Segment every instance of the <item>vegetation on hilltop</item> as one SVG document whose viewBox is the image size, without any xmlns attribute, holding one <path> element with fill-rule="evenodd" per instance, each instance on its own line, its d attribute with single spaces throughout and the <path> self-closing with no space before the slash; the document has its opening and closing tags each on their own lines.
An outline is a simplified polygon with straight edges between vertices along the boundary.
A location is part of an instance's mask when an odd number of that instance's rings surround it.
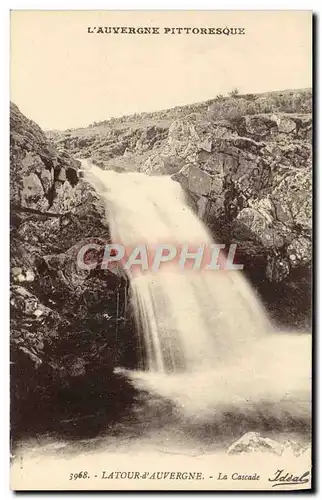
<svg viewBox="0 0 322 500">
<path fill-rule="evenodd" d="M 227 118 L 236 114 L 241 114 L 239 115 L 279 112 L 280 113 L 312 113 L 312 89 L 289 90 L 263 93 L 264 94 L 240 94 L 238 89 L 233 89 L 227 96 L 220 94 L 214 98 L 200 103 L 196 103 L 153 112 L 135 113 L 131 115 L 125 115 L 121 117 L 115 117 L 91 124 L 88 128 L 103 127 L 107 126 L 116 127 L 121 125 L 138 126 L 147 126 L 152 119 L 153 124 L 160 125 L 165 122 L 171 122 L 192 113 L 202 113 L 207 112 L 214 119 L 218 119 Z M 71 132 L 76 129 L 69 129 L 65 132 Z M 157 119 L 158 123 L 154 123 Z"/>
</svg>

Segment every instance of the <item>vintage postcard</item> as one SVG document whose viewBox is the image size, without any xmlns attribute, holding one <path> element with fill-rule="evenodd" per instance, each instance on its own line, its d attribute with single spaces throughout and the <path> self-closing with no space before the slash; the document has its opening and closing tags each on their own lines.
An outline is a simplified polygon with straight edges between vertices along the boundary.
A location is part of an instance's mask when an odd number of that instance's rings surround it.
<svg viewBox="0 0 322 500">
<path fill-rule="evenodd" d="M 311 289 L 312 221 L 312 11 L 59 11 L 15 10 L 11 12 L 10 195 L 11 289 L 11 486 L 12 490 L 201 491 L 267 490 L 273 492 L 312 489 L 311 437 L 312 397 Z"/>
</svg>

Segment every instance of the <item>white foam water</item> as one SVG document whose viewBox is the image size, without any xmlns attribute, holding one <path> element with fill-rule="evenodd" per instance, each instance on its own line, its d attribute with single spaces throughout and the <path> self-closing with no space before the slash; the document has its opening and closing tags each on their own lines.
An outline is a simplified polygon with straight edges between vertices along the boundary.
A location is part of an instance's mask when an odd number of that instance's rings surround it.
<svg viewBox="0 0 322 500">
<path fill-rule="evenodd" d="M 311 347 L 310 334 L 299 335 L 274 331 L 263 306 L 252 288 L 240 271 L 204 270 L 181 270 L 174 263 L 155 272 L 147 271 L 133 275 L 129 272 L 132 292 L 132 300 L 142 341 L 142 370 L 126 372 L 137 387 L 171 400 L 188 415 L 198 419 L 213 418 L 214 414 L 224 415 L 229 408 L 246 414 L 250 412 L 260 416 L 269 407 L 272 415 L 284 421 L 285 415 L 310 421 Z M 100 169 L 83 162 L 85 177 L 95 188 L 104 200 L 113 241 L 131 246 L 141 244 L 150 246 L 160 243 L 181 245 L 187 243 L 200 245 L 212 243 L 212 239 L 205 226 L 187 205 L 181 186 L 168 176 L 149 176 L 139 173 L 117 173 Z"/>
<path fill-rule="evenodd" d="M 160 373 L 173 372 L 188 372 L 209 368 L 229 359 L 256 339 L 263 337 L 270 328 L 269 320 L 261 303 L 250 285 L 239 271 L 217 270 L 181 270 L 177 264 L 171 264 L 154 272 L 150 270 L 133 275 L 129 272 L 131 283 L 133 305 L 142 339 L 142 360 L 148 371 Z M 159 243 L 179 245 L 186 243 L 209 246 L 213 241 L 205 226 L 187 205 L 181 186 L 168 176 L 149 176 L 139 173 L 118 173 L 111 171 L 104 171 L 94 165 L 89 168 L 83 164 L 86 179 L 93 184 L 103 198 L 106 205 L 112 240 L 128 247 L 141 244 L 151 247 Z"/>
</svg>

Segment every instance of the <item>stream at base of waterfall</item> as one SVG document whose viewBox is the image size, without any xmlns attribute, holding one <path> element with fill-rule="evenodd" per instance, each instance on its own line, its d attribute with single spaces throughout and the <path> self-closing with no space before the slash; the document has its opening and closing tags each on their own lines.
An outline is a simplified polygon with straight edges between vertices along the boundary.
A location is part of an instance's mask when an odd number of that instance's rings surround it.
<svg viewBox="0 0 322 500">
<path fill-rule="evenodd" d="M 308 415 L 310 403 L 311 345 L 310 335 L 296 335 L 275 331 L 257 294 L 240 271 L 179 269 L 174 263 L 163 268 L 133 273 L 127 271 L 131 285 L 133 306 L 141 342 L 141 370 L 132 372 L 130 376 L 138 385 L 175 401 L 188 412 L 199 413 L 237 406 L 246 408 L 252 405 L 276 403 L 278 412 L 283 413 L 283 404 L 291 411 L 302 414 L 304 404 Z M 92 184 L 105 203 L 112 241 L 121 243 L 125 246 L 144 245 L 152 247 L 164 242 L 179 246 L 187 243 L 197 246 L 215 243 L 205 225 L 188 206 L 181 186 L 168 176 L 150 176 L 140 173 L 118 173 L 101 169 L 82 159 L 85 180 Z"/>
<path fill-rule="evenodd" d="M 129 407 L 125 404 L 119 417 L 117 411 L 122 405 L 122 395 L 114 393 L 100 413 L 70 416 L 70 421 L 57 422 L 58 432 L 20 441 L 15 448 L 15 466 L 19 467 L 22 456 L 25 464 L 40 459 L 50 467 L 54 455 L 79 464 L 84 456 L 94 456 L 98 463 L 108 453 L 109 460 L 134 459 L 141 453 L 153 460 L 157 457 L 202 457 L 224 457 L 232 443 L 248 433 L 263 432 L 266 439 L 276 440 L 274 447 L 288 451 L 290 442 L 307 446 L 310 441 L 311 401 L 311 336 L 305 333 L 280 331 L 272 325 L 258 296 L 240 271 L 178 269 L 174 262 L 156 270 L 126 270 L 130 283 L 131 301 L 140 341 L 140 363 L 135 371 L 117 367 L 113 376 L 124 378 L 137 393 Z M 210 245 L 214 243 L 206 227 L 187 205 L 181 186 L 167 176 L 149 176 L 139 173 L 119 173 L 102 170 L 83 159 L 84 180 L 92 185 L 104 202 L 112 240 L 130 248 L 140 245 L 151 247 L 167 243 L 178 247 L 183 244 Z M 61 431 L 65 428 L 72 429 L 70 437 L 65 440 Z M 115 418 L 105 417 L 112 414 L 115 406 Z"/>
</svg>

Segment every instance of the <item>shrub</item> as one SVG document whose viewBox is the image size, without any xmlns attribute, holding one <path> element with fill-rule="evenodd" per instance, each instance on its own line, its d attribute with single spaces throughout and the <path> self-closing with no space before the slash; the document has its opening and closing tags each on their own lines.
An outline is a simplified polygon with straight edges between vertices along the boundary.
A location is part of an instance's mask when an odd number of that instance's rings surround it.
<svg viewBox="0 0 322 500">
<path fill-rule="evenodd" d="M 238 89 L 236 88 L 234 88 L 230 93 L 229 91 L 229 96 L 234 97 L 238 96 L 240 94 Z"/>
<path fill-rule="evenodd" d="M 223 120 L 221 119 L 235 120 L 240 118 L 248 114 L 255 114 L 259 111 L 255 103 L 251 103 L 244 99 L 238 98 L 227 98 L 221 101 L 216 101 L 213 105 L 209 107 L 208 113 L 210 118 L 214 120 Z"/>
<path fill-rule="evenodd" d="M 266 95 L 262 95 L 257 97 L 251 94 L 237 97 L 237 95 L 224 98 L 216 98 L 214 103 L 208 107 L 208 114 L 211 119 L 216 120 L 226 119 L 231 120 L 235 120 L 247 115 L 271 113 L 312 113 L 312 95 L 311 91 L 303 91 L 301 92 L 279 93 L 274 93 Z"/>
</svg>

